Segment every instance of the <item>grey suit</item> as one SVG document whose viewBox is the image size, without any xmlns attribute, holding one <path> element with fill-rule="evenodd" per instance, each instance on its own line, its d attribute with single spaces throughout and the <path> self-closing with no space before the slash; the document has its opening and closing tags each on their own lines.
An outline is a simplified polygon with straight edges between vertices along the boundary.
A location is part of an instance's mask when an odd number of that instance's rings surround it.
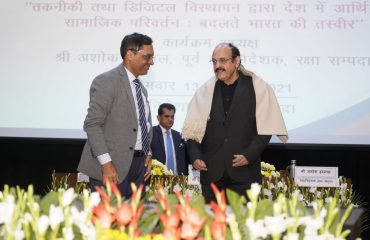
<svg viewBox="0 0 370 240">
<path fill-rule="evenodd" d="M 137 139 L 138 119 L 137 119 L 135 103 L 130 84 L 126 71 L 122 63 L 119 66 L 96 77 L 93 81 L 90 90 L 90 99 L 88 111 L 84 124 L 84 131 L 87 133 L 88 139 L 84 147 L 79 165 L 77 170 L 93 178 L 102 181 L 102 174 L 101 165 L 97 158 L 100 154 L 109 153 L 117 170 L 120 182 L 122 182 L 127 175 L 129 171 L 133 157 L 135 144 Z M 144 101 L 147 101 L 147 92 L 143 85 L 141 86 L 145 96 Z M 152 137 L 152 131 L 150 127 L 150 142 Z M 149 111 L 149 121 L 151 125 L 151 117 Z"/>
</svg>

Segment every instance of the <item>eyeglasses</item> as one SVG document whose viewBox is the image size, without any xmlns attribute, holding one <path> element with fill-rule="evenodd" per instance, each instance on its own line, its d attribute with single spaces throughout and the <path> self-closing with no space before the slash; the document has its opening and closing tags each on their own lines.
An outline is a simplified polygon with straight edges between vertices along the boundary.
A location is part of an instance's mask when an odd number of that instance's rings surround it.
<svg viewBox="0 0 370 240">
<path fill-rule="evenodd" d="M 127 49 L 130 50 L 136 53 L 140 53 L 142 56 L 144 60 L 149 61 L 154 60 L 155 56 L 150 54 L 144 54 L 140 51 L 142 50 L 131 49 Z"/>
<path fill-rule="evenodd" d="M 214 65 L 216 65 L 218 61 L 220 64 L 225 64 L 230 60 L 234 58 L 235 57 L 231 57 L 229 58 L 221 58 L 217 60 L 218 59 L 212 59 L 208 62 L 210 62 Z"/>
</svg>

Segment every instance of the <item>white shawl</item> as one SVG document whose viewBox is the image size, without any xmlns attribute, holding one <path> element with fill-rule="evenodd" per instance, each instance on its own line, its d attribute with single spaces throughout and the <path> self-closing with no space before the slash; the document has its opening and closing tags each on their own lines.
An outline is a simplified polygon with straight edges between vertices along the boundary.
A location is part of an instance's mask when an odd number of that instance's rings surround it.
<svg viewBox="0 0 370 240">
<path fill-rule="evenodd" d="M 247 70 L 241 64 L 240 70 L 244 75 L 252 77 L 254 89 L 256 97 L 256 117 L 257 131 L 259 135 L 277 135 L 281 141 L 285 143 L 288 139 L 288 135 L 278 102 L 272 88 L 267 83 L 252 72 Z M 216 77 L 213 77 L 202 85 L 196 92 L 189 104 L 187 113 L 182 130 L 182 137 L 186 139 L 192 139 L 200 143 L 201 143 L 204 136 L 211 108 L 213 95 L 215 84 L 217 80 Z"/>
</svg>

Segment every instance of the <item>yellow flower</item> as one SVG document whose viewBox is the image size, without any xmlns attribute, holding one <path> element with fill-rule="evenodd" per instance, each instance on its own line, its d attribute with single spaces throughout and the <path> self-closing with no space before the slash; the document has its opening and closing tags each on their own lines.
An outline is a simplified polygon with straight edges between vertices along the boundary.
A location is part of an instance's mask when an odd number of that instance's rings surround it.
<svg viewBox="0 0 370 240">
<path fill-rule="evenodd" d="M 163 235 L 162 234 L 157 234 L 159 235 L 155 235 L 153 238 L 153 240 L 164 240 L 165 239 Z"/>
<path fill-rule="evenodd" d="M 155 167 L 153 168 L 154 174 L 152 175 L 162 175 L 162 171 L 160 167 Z"/>
<path fill-rule="evenodd" d="M 153 236 L 149 235 L 141 236 L 137 239 L 140 240 L 165 240 L 164 236 L 162 234 L 158 234 Z"/>
<path fill-rule="evenodd" d="M 129 240 L 129 236 L 124 232 L 117 230 L 110 229 L 106 229 L 101 231 L 100 236 L 97 237 L 97 239 L 102 240 Z"/>
<path fill-rule="evenodd" d="M 271 176 L 270 175 L 270 173 L 268 172 L 264 172 L 264 176 L 267 177 Z"/>
</svg>

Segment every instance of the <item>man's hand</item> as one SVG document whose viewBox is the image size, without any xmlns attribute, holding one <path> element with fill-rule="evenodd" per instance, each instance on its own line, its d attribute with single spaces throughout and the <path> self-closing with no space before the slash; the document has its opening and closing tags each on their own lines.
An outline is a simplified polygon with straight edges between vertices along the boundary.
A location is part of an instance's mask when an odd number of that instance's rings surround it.
<svg viewBox="0 0 370 240">
<path fill-rule="evenodd" d="M 112 183 L 117 184 L 119 181 L 118 174 L 116 169 L 111 160 L 110 162 L 106 163 L 103 166 L 102 164 L 102 168 L 103 182 L 106 183 L 106 181 L 110 181 Z"/>
<path fill-rule="evenodd" d="M 193 164 L 193 167 L 198 170 L 202 171 L 206 171 L 208 170 L 206 165 L 204 161 L 200 159 L 196 159 Z"/>
<path fill-rule="evenodd" d="M 234 158 L 232 162 L 233 162 L 232 166 L 234 167 L 238 167 L 248 165 L 249 163 L 249 162 L 245 156 L 243 155 L 234 155 Z"/>
<path fill-rule="evenodd" d="M 144 181 L 146 181 L 150 178 L 151 174 L 151 164 L 152 156 L 150 155 L 149 154 L 146 158 L 145 163 L 146 171 L 144 175 Z"/>
</svg>

